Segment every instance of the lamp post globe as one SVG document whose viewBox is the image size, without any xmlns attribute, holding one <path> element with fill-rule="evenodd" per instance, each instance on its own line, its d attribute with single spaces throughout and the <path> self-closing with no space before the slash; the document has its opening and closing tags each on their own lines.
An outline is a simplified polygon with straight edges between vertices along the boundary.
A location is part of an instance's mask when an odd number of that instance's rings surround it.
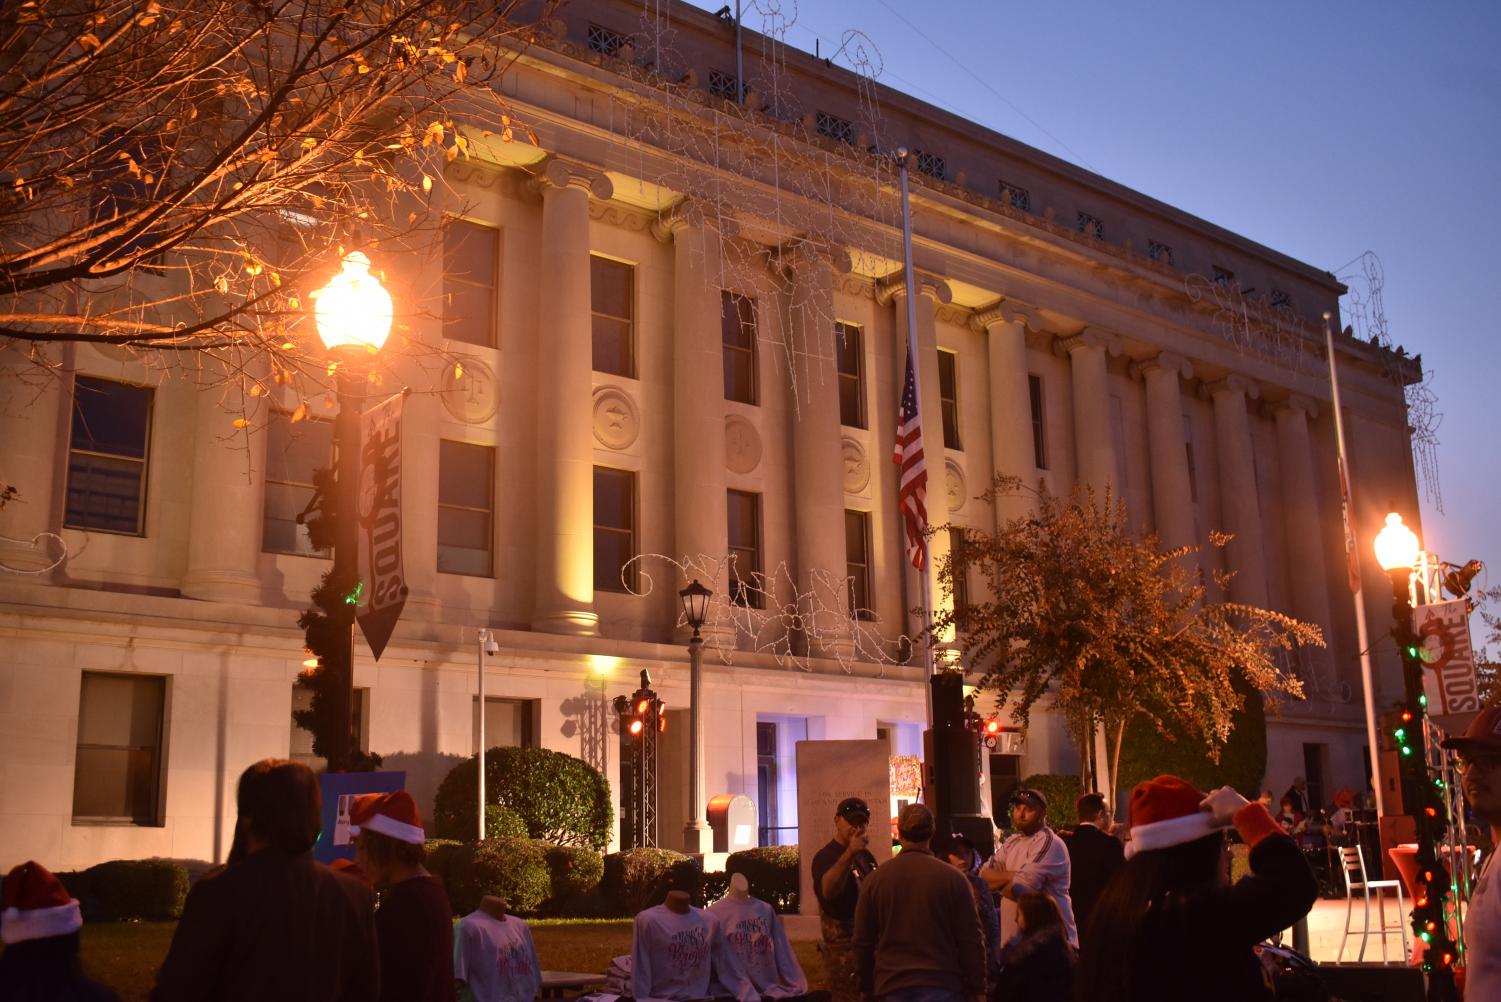
<svg viewBox="0 0 1501 1002">
<path fill-rule="evenodd" d="M 686 621 L 696 637 L 706 621 L 709 602 L 714 593 L 695 578 L 691 583 L 679 592 L 683 607 Z"/>
<path fill-rule="evenodd" d="M 1401 515 L 1393 511 L 1386 516 L 1385 525 L 1375 537 L 1374 547 L 1378 563 L 1389 575 L 1392 571 L 1410 569 L 1417 563 L 1421 547 L 1417 535 L 1404 524 Z"/>
<path fill-rule="evenodd" d="M 314 315 L 320 339 L 330 351 L 361 347 L 372 353 L 377 352 L 388 338 L 393 316 L 392 299 L 377 277 L 370 272 L 371 262 L 363 252 L 355 251 L 343 257 L 342 268 L 316 296 Z"/>
</svg>

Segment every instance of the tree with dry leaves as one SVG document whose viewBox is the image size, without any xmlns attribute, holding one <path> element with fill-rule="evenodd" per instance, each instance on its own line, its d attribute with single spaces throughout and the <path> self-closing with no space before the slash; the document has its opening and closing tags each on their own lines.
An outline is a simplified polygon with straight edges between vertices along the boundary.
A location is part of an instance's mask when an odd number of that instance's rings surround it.
<svg viewBox="0 0 1501 1002">
<path fill-rule="evenodd" d="M 1215 599 L 1191 562 L 1196 547 L 1160 551 L 1155 537 L 1131 531 L 1123 502 L 1108 491 L 1099 497 L 1085 487 L 1067 498 L 1025 488 L 1018 479 L 1001 477 L 986 497 L 1027 492 L 1033 499 L 1033 515 L 1010 519 L 993 534 L 970 528 L 939 569 L 946 589 L 957 578 L 986 580 L 988 598 L 971 589 L 968 605 L 935 616 L 934 635 L 956 632 L 968 665 L 983 673 L 979 686 L 1023 723 L 1045 695 L 1068 722 L 1087 758 L 1097 728 L 1105 729 L 1111 776 L 1117 776 L 1127 726 L 1139 718 L 1194 741 L 1216 761 L 1248 692 L 1272 696 L 1301 696 L 1301 684 L 1284 668 L 1280 655 L 1300 645 L 1323 646 L 1320 629 L 1278 612 Z M 1217 591 L 1228 582 L 1221 574 Z"/>
<path fill-rule="evenodd" d="M 335 269 L 344 249 L 392 247 L 431 224 L 424 197 L 449 160 L 469 155 L 469 144 L 487 133 L 509 140 L 514 127 L 495 83 L 555 4 L 546 0 L 355 0 L 31 0 L 10 6 L 0 33 L 0 348 L 48 367 L 58 363 L 47 346 L 70 341 L 122 347 L 156 362 L 201 370 L 207 355 L 227 374 L 243 373 L 250 358 L 269 358 L 259 369 L 278 382 L 323 370 L 310 317 L 310 295 Z"/>
</svg>

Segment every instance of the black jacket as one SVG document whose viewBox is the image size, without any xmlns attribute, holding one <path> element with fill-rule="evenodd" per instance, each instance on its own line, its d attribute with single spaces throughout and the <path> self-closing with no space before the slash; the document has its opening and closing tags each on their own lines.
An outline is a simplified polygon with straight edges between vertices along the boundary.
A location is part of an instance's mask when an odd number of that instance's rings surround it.
<svg viewBox="0 0 1501 1002">
<path fill-rule="evenodd" d="M 1064 928 L 1060 925 L 1014 941 L 1001 952 L 1001 970 L 991 997 L 998 1002 L 1066 1002 L 1073 997 L 1074 954 L 1065 937 Z"/>
<path fill-rule="evenodd" d="M 370 1002 L 378 997 L 379 978 L 375 936 L 373 891 L 359 880 L 331 870 L 307 854 L 292 855 L 266 850 L 201 879 L 189 892 L 180 921 L 150 997 L 155 1002 Z"/>
<path fill-rule="evenodd" d="M 1094 905 L 1107 881 L 1125 862 L 1123 842 L 1119 839 L 1104 832 L 1094 825 L 1080 824 L 1071 835 L 1062 836 L 1069 854 L 1071 867 L 1070 897 L 1077 927 L 1082 941 Z"/>
</svg>

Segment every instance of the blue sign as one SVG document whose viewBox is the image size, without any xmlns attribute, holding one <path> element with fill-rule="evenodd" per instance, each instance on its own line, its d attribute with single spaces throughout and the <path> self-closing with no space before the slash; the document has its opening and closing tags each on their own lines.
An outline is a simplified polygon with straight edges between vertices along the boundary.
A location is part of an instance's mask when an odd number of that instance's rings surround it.
<svg viewBox="0 0 1501 1002">
<path fill-rule="evenodd" d="M 364 794 L 393 792 L 405 788 L 405 771 L 381 772 L 324 773 L 319 776 L 322 798 L 322 830 L 314 849 L 315 858 L 328 865 L 338 858 L 353 859 L 354 851 L 349 833 L 349 811 L 355 797 Z"/>
</svg>

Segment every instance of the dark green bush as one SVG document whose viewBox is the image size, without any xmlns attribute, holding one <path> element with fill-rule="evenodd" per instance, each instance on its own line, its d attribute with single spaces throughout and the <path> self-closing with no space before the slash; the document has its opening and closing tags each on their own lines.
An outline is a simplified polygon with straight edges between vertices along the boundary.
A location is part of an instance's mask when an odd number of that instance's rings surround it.
<svg viewBox="0 0 1501 1002">
<path fill-rule="evenodd" d="M 604 865 L 596 852 L 526 839 L 489 839 L 482 843 L 430 839 L 426 844 L 428 870 L 443 880 L 455 914 L 466 914 L 476 909 L 483 895 L 496 895 L 507 900 L 509 910 L 521 914 L 532 914 L 554 899 L 560 904 L 597 886 Z M 565 853 L 568 859 L 558 859 L 554 869 L 552 853 Z M 561 872 L 563 884 L 555 883 L 555 874 Z M 593 859 L 592 882 L 589 856 Z"/>
<path fill-rule="evenodd" d="M 574 757 L 542 748 L 496 747 L 486 753 L 486 800 L 505 806 L 521 817 L 529 837 L 564 845 L 586 846 L 599 851 L 608 843 L 614 814 L 608 783 L 598 770 Z M 435 830 L 441 838 L 468 838 L 476 828 L 475 790 L 477 785 L 478 755 L 453 767 L 440 785 L 435 800 Z"/>
<path fill-rule="evenodd" d="M 727 893 L 729 885 L 729 875 L 726 871 L 705 873 L 703 877 L 703 888 L 705 901 L 710 904 L 721 898 Z"/>
<path fill-rule="evenodd" d="M 1078 776 L 1062 774 L 1037 774 L 1025 779 L 1022 786 L 1039 791 L 1047 801 L 1047 822 L 1052 828 L 1071 827 L 1077 824 L 1076 801 L 1083 791 Z M 1003 819 L 1009 829 L 1009 819 Z"/>
<path fill-rule="evenodd" d="M 670 868 L 676 863 L 690 859 L 684 854 L 667 849 L 638 848 L 605 855 L 601 887 L 607 900 L 618 915 L 634 915 L 643 909 L 652 905 Z"/>
<path fill-rule="evenodd" d="M 568 904 L 598 888 L 603 877 L 604 860 L 601 854 L 591 849 L 573 846 L 563 846 L 544 843 L 544 853 L 550 876 L 550 890 L 542 910 L 550 914 L 563 914 Z"/>
<path fill-rule="evenodd" d="M 529 835 L 525 820 L 515 810 L 500 804 L 487 804 L 485 809 L 486 817 L 486 838 L 527 839 Z"/>
<path fill-rule="evenodd" d="M 549 896 L 551 881 L 544 844 L 536 841 L 515 839 L 492 839 L 478 845 L 473 850 L 474 885 L 479 896 L 494 895 L 504 898 L 510 911 L 520 914 L 534 914 Z M 479 904 L 477 896 L 473 903 L 462 909 L 466 914 Z"/>
<path fill-rule="evenodd" d="M 799 885 L 799 855 L 797 845 L 759 847 L 733 853 L 728 857 L 725 872 L 727 878 L 736 873 L 745 874 L 751 894 L 773 905 L 777 912 L 787 914 L 796 913 Z"/>
<path fill-rule="evenodd" d="M 474 871 L 474 843 L 433 839 L 425 842 L 426 858 L 424 864 L 429 871 L 441 879 L 447 892 L 451 906 L 456 914 L 467 914 L 477 906 L 480 898 Z"/>
<path fill-rule="evenodd" d="M 1144 717 L 1138 717 L 1127 728 L 1120 756 L 1120 797 L 1123 804 L 1136 784 L 1164 773 L 1178 776 L 1206 792 L 1228 784 L 1253 801 L 1259 794 L 1267 760 L 1267 742 L 1264 703 L 1260 693 L 1248 690 L 1238 679 L 1234 689 L 1246 700 L 1241 710 L 1232 715 L 1232 731 L 1216 762 L 1209 758 L 1204 743 L 1170 724 L 1160 729 Z"/>
<path fill-rule="evenodd" d="M 180 918 L 189 883 L 187 868 L 166 860 L 109 860 L 80 873 L 58 874 L 70 894 L 79 899 L 83 910 L 90 919 L 113 921 L 132 919 L 166 920 Z"/>
</svg>

